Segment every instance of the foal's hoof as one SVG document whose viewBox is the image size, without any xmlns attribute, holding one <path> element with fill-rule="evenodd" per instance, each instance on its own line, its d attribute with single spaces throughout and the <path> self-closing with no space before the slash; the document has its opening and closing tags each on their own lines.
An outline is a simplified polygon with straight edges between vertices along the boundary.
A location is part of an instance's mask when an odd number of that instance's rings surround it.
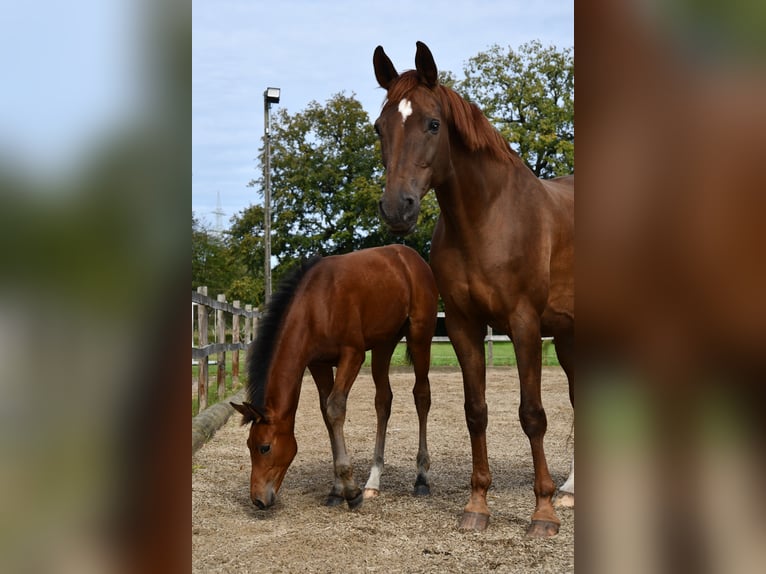
<svg viewBox="0 0 766 574">
<path fill-rule="evenodd" d="M 363 498 L 366 500 L 377 498 L 380 494 L 378 489 L 370 488 L 365 488 L 363 492 Z"/>
<path fill-rule="evenodd" d="M 356 496 L 352 498 L 347 500 L 348 506 L 350 510 L 357 510 L 362 504 L 364 500 L 364 495 L 362 491 L 360 491 Z"/>
<path fill-rule="evenodd" d="M 325 506 L 331 507 L 335 507 L 341 505 L 345 502 L 345 499 L 341 496 L 333 494 L 330 494 L 325 501 Z"/>
<path fill-rule="evenodd" d="M 426 484 L 419 485 L 415 484 L 414 495 L 417 496 L 431 496 L 431 491 L 430 486 Z"/>
<path fill-rule="evenodd" d="M 459 526 L 459 530 L 468 531 L 470 530 L 475 531 L 484 531 L 488 526 L 490 515 L 476 512 L 464 512 Z"/>
<path fill-rule="evenodd" d="M 530 525 L 527 530 L 526 536 L 532 538 L 545 538 L 555 536 L 559 530 L 559 524 L 554 522 L 542 520 L 532 520 Z"/>
<path fill-rule="evenodd" d="M 566 492 L 559 492 L 554 502 L 554 507 L 569 508 L 575 508 L 575 501 L 574 494 Z"/>
</svg>

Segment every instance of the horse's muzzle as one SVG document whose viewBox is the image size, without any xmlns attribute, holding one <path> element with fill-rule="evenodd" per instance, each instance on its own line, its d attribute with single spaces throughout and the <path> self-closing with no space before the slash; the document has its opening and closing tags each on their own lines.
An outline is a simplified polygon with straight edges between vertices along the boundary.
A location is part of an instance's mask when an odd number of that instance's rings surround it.
<svg viewBox="0 0 766 574">
<path fill-rule="evenodd" d="M 393 197 L 385 197 L 380 200 L 378 206 L 380 215 L 383 220 L 388 226 L 392 232 L 401 235 L 406 235 L 412 232 L 416 226 L 420 208 L 420 199 L 416 195 L 404 194 L 399 194 Z"/>
</svg>

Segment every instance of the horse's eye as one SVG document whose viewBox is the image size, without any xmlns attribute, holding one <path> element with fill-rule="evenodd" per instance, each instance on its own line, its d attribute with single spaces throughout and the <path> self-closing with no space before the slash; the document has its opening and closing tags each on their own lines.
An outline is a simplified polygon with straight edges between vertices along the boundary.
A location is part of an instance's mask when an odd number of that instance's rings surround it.
<svg viewBox="0 0 766 574">
<path fill-rule="evenodd" d="M 440 125 L 440 121 L 436 119 L 431 119 L 429 123 L 429 124 L 428 128 L 431 133 L 435 134 L 438 132 Z"/>
<path fill-rule="evenodd" d="M 381 135 L 379 126 L 377 122 L 374 125 L 374 130 L 378 137 L 382 136 Z"/>
<path fill-rule="evenodd" d="M 269 453 L 271 449 L 271 445 L 265 444 L 267 445 L 263 445 L 259 446 L 259 451 L 261 455 L 265 455 Z"/>
</svg>

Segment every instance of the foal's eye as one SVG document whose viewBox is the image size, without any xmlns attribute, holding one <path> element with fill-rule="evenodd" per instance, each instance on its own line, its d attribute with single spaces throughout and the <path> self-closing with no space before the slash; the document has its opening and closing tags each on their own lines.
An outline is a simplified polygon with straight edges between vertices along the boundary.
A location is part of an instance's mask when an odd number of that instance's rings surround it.
<svg viewBox="0 0 766 574">
<path fill-rule="evenodd" d="M 439 131 L 440 124 L 439 120 L 435 119 L 431 119 L 429 123 L 429 124 L 428 128 L 431 133 L 435 134 Z"/>
<path fill-rule="evenodd" d="M 265 455 L 269 453 L 271 449 L 271 446 L 267 444 L 268 445 L 263 445 L 259 446 L 259 451 L 261 455 Z"/>
</svg>

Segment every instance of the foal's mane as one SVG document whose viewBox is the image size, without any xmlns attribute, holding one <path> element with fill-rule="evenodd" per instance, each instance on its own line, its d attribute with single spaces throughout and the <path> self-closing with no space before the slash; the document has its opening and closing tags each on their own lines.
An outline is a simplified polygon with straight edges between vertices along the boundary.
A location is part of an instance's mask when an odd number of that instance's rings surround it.
<svg viewBox="0 0 766 574">
<path fill-rule="evenodd" d="M 253 405 L 261 409 L 264 405 L 266 383 L 278 335 L 286 313 L 292 302 L 296 291 L 307 272 L 323 259 L 319 255 L 304 261 L 281 281 L 278 289 L 272 296 L 267 306 L 264 314 L 260 319 L 256 337 L 252 344 L 247 356 L 248 372 L 248 382 L 247 391 L 248 401 Z"/>
<path fill-rule="evenodd" d="M 472 151 L 484 150 L 500 161 L 509 161 L 515 163 L 521 163 L 521 159 L 511 148 L 509 144 L 487 119 L 481 110 L 476 104 L 470 103 L 449 87 L 440 84 L 433 88 L 429 88 L 416 70 L 408 70 L 397 77 L 388 88 L 387 101 L 397 102 L 406 97 L 410 97 L 415 88 L 421 87 L 431 90 L 439 100 L 446 119 L 453 125 L 461 139 L 468 149 Z"/>
</svg>

